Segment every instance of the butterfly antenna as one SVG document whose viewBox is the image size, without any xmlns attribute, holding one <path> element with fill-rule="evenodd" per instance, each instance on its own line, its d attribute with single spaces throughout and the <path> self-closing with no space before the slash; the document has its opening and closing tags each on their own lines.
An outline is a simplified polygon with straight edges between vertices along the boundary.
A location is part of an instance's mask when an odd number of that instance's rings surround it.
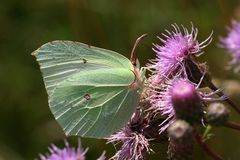
<svg viewBox="0 0 240 160">
<path fill-rule="evenodd" d="M 137 37 L 137 40 L 135 42 L 135 43 L 131 52 L 131 55 L 130 60 L 133 65 L 136 66 L 136 58 L 137 60 L 136 56 L 136 52 L 135 52 L 137 47 L 138 47 L 140 41 L 148 35 L 146 34 L 141 35 L 138 39 Z"/>
</svg>

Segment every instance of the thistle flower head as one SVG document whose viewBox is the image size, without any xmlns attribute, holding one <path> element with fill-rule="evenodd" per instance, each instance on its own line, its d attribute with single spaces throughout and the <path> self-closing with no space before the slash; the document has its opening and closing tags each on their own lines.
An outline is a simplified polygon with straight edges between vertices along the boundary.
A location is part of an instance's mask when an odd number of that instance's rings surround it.
<svg viewBox="0 0 240 160">
<path fill-rule="evenodd" d="M 172 103 L 175 113 L 175 115 L 177 118 L 185 120 L 191 124 L 201 122 L 202 116 L 203 116 L 202 101 L 200 97 L 200 95 L 193 83 L 190 82 L 185 80 L 186 81 L 178 81 L 174 82 L 171 91 L 171 99 Z"/>
<path fill-rule="evenodd" d="M 65 148 L 58 148 L 57 146 L 53 145 L 49 148 L 50 154 L 42 155 L 40 155 L 40 160 L 85 160 L 85 155 L 87 151 L 87 149 L 82 149 L 80 145 L 80 141 L 79 140 L 79 144 L 77 148 L 71 147 L 70 147 L 68 142 L 66 140 L 65 142 Z"/>
<path fill-rule="evenodd" d="M 171 90 L 171 96 L 173 103 L 180 107 L 187 107 L 185 106 L 180 106 L 183 104 L 180 104 L 190 100 L 194 100 L 198 101 L 199 97 L 196 90 L 195 86 L 191 83 L 185 80 L 178 80 L 180 81 L 175 81 L 173 82 L 173 86 Z"/>
<path fill-rule="evenodd" d="M 211 96 L 222 90 L 218 90 L 214 92 L 206 94 L 201 92 L 197 90 L 198 86 L 191 82 L 187 79 L 184 79 L 177 77 L 176 78 L 166 81 L 158 87 L 153 87 L 151 96 L 149 97 L 152 107 L 150 108 L 156 112 L 154 113 L 159 113 L 164 116 L 168 117 L 162 122 L 160 126 L 161 126 L 160 133 L 166 130 L 170 124 L 174 122 L 178 118 L 183 119 L 189 122 L 189 123 L 193 123 L 200 122 L 203 115 L 202 104 L 205 101 L 212 101 L 225 100 L 225 96 L 218 98 L 214 98 Z"/>
<path fill-rule="evenodd" d="M 227 28 L 228 30 L 228 35 L 225 37 L 220 37 L 220 43 L 221 41 L 220 47 L 227 49 L 229 53 L 232 57 L 232 61 L 229 63 L 232 64 L 234 66 L 236 66 L 235 71 L 238 72 L 240 71 L 240 23 L 234 20 L 232 20 L 232 26 L 231 28 Z"/>
<path fill-rule="evenodd" d="M 192 55 L 198 55 L 202 53 L 202 49 L 208 45 L 211 42 L 212 38 L 211 39 L 212 34 L 204 41 L 200 43 L 197 39 L 198 31 L 199 30 L 192 25 L 192 28 L 190 32 L 182 24 L 182 30 L 177 24 L 173 24 L 174 31 L 170 32 L 171 31 L 165 30 L 166 34 L 161 33 L 164 37 L 164 39 L 158 37 L 161 41 L 163 43 L 162 45 L 154 44 L 153 51 L 155 51 L 157 55 L 157 59 L 153 60 L 149 67 L 153 72 L 153 76 L 152 78 L 155 83 L 159 83 L 163 78 L 168 77 L 168 79 L 171 75 L 175 75 L 185 71 L 184 61 L 185 61 Z"/>
<path fill-rule="evenodd" d="M 149 142 L 150 140 L 146 138 L 143 134 L 144 122 L 142 118 L 139 113 L 135 113 L 132 117 L 128 125 L 115 134 L 114 134 L 108 138 L 108 143 L 122 143 L 122 145 L 120 149 L 111 159 L 116 160 L 143 160 L 145 155 L 151 151 Z"/>
<path fill-rule="evenodd" d="M 162 114 L 163 116 L 167 116 L 166 120 L 162 122 L 161 126 L 160 133 L 166 130 L 171 123 L 174 122 L 177 117 L 176 112 L 182 112 L 183 109 L 185 113 L 186 112 L 190 111 L 189 110 L 183 103 L 184 103 L 186 99 L 191 101 L 191 98 L 194 98 L 194 101 L 198 95 L 194 85 L 189 81 L 186 79 L 178 78 L 174 78 L 174 79 L 166 81 L 159 89 L 153 88 L 153 93 L 150 97 L 150 101 L 152 104 L 152 109 L 156 112 Z"/>
</svg>

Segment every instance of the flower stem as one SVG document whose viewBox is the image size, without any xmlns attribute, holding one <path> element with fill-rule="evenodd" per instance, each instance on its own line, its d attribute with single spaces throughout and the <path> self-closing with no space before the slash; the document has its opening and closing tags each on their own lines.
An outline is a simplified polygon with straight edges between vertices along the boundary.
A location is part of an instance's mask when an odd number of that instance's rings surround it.
<svg viewBox="0 0 240 160">
<path fill-rule="evenodd" d="M 228 121 L 223 125 L 226 127 L 237 130 L 240 130 L 240 124 L 236 123 L 237 122 Z"/>
<path fill-rule="evenodd" d="M 240 114 L 240 108 L 230 99 L 228 98 L 224 100 L 231 106 Z M 211 90 L 216 91 L 218 89 L 211 81 L 208 86 Z M 224 94 L 221 90 L 220 92 L 217 92 L 216 94 L 221 97 L 222 96 L 224 96 Z"/>
<path fill-rule="evenodd" d="M 195 137 L 198 143 L 207 154 L 211 157 L 212 157 L 213 160 L 224 160 L 221 156 L 216 153 L 208 146 L 207 145 L 204 140 L 202 136 L 199 132 L 200 131 L 196 130 Z"/>
</svg>

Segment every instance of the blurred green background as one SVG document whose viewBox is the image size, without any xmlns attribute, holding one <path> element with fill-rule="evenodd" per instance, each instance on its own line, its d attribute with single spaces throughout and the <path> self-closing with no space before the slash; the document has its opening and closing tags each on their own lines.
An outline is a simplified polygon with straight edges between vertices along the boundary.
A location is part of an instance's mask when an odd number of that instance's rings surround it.
<svg viewBox="0 0 240 160">
<path fill-rule="evenodd" d="M 165 28 L 171 29 L 170 25 L 173 23 L 183 24 L 189 28 L 191 27 L 190 22 L 193 22 L 199 29 L 199 40 L 202 41 L 214 30 L 214 41 L 205 49 L 205 53 L 201 58 L 202 61 L 207 61 L 211 71 L 219 86 L 223 86 L 232 97 L 240 103 L 240 85 L 239 83 L 240 77 L 225 69 L 229 56 L 225 54 L 224 50 L 217 47 L 218 37 L 226 34 L 225 25 L 229 24 L 230 18 L 240 19 L 240 2 L 236 0 L 137 0 L 40 0 L 2 0 L 0 4 L 0 122 L 0 160 L 29 160 L 37 158 L 39 154 L 47 152 L 47 148 L 52 142 L 63 147 L 63 140 L 65 137 L 61 129 L 54 120 L 48 107 L 47 96 L 44 86 L 39 68 L 34 58 L 29 54 L 47 41 L 58 40 L 71 40 L 78 41 L 96 46 L 113 50 L 128 56 L 135 40 L 139 36 L 144 33 L 150 34 L 141 44 L 138 50 L 138 56 L 143 66 L 149 58 L 154 58 L 154 54 L 151 48 L 151 42 L 158 42 L 156 35 L 164 31 Z M 224 128 L 214 129 L 215 137 L 207 143 L 228 160 L 240 160 L 240 133 Z M 94 159 L 100 155 L 103 150 L 106 150 L 108 157 L 112 156 L 114 152 L 112 145 L 105 145 L 105 141 L 90 139 L 82 139 L 82 146 L 90 148 L 87 156 L 89 160 Z M 165 159 L 166 144 L 154 146 L 155 152 L 150 159 Z M 194 159 L 199 160 L 209 159 L 204 153 L 197 147 Z M 76 137 L 67 138 L 73 146 L 78 142 Z M 240 121 L 239 115 L 238 118 L 232 111 L 232 119 Z"/>
</svg>

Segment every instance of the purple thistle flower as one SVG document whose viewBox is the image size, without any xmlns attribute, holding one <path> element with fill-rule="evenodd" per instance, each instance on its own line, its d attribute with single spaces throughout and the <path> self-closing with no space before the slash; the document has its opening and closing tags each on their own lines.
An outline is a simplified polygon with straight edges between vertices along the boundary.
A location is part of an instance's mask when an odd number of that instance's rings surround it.
<svg viewBox="0 0 240 160">
<path fill-rule="evenodd" d="M 190 33 L 182 24 L 182 30 L 177 24 L 173 24 L 174 31 L 170 32 L 171 31 L 165 30 L 166 34 L 162 33 L 162 34 L 165 38 L 163 39 L 159 37 L 158 37 L 161 41 L 163 43 L 162 45 L 154 44 L 153 51 L 157 53 L 157 57 L 156 59 L 151 61 L 151 64 L 148 65 L 148 67 L 152 72 L 151 81 L 155 83 L 160 83 L 163 79 L 168 78 L 175 75 L 183 73 L 186 73 L 185 68 L 185 61 L 192 55 L 199 56 L 202 52 L 203 54 L 202 49 L 206 47 L 212 40 L 212 34 L 205 40 L 203 42 L 199 43 L 197 39 L 198 31 L 199 30 L 192 25 L 192 28 Z"/>
<path fill-rule="evenodd" d="M 151 152 L 150 145 L 149 143 L 150 139 L 147 139 L 143 134 L 144 122 L 140 114 L 141 113 L 136 112 L 132 117 L 130 121 L 127 126 L 123 128 L 118 132 L 112 135 L 108 138 L 108 143 L 114 143 L 119 144 L 117 143 L 122 143 L 121 149 L 110 159 L 117 160 L 143 160 L 145 155 Z"/>
<path fill-rule="evenodd" d="M 190 115 L 191 109 L 190 109 L 183 105 L 187 103 L 189 103 L 190 104 L 186 106 L 190 106 L 195 103 L 200 103 L 204 101 L 212 101 L 225 100 L 226 98 L 225 96 L 217 98 L 212 98 L 211 96 L 222 90 L 218 90 L 214 92 L 208 94 L 201 92 L 197 90 L 198 86 L 191 82 L 187 79 L 183 79 L 178 77 L 174 78 L 174 79 L 166 81 L 159 86 L 161 86 L 160 88 L 154 87 L 152 89 L 152 94 L 149 98 L 150 102 L 152 106 L 151 109 L 155 111 L 154 112 L 158 114 L 159 113 L 164 116 L 168 116 L 167 117 L 160 125 L 161 126 L 160 133 L 161 133 L 167 129 L 169 125 L 175 121 L 177 117 L 176 114 L 178 112 L 188 112 Z M 199 100 L 201 102 L 195 102 L 196 100 L 198 101 Z M 182 100 L 187 100 L 183 102 L 182 101 Z M 175 99 L 175 101 L 172 100 Z M 180 108 L 175 108 L 178 107 Z"/>
<path fill-rule="evenodd" d="M 40 155 L 40 160 L 85 160 L 85 155 L 88 149 L 83 150 L 80 145 L 80 141 L 79 140 L 78 148 L 70 147 L 68 142 L 66 140 L 65 142 L 65 148 L 62 149 L 57 147 L 58 146 L 53 145 L 49 148 L 50 154 L 42 155 Z"/>
<path fill-rule="evenodd" d="M 232 20 L 232 28 L 228 27 L 227 26 L 228 34 L 226 37 L 220 37 L 220 43 L 221 41 L 220 47 L 227 49 L 227 50 L 232 57 L 232 62 L 231 60 L 230 65 L 233 65 L 235 67 L 234 71 L 237 72 L 239 72 L 240 70 L 240 23 L 234 20 Z"/>
</svg>

